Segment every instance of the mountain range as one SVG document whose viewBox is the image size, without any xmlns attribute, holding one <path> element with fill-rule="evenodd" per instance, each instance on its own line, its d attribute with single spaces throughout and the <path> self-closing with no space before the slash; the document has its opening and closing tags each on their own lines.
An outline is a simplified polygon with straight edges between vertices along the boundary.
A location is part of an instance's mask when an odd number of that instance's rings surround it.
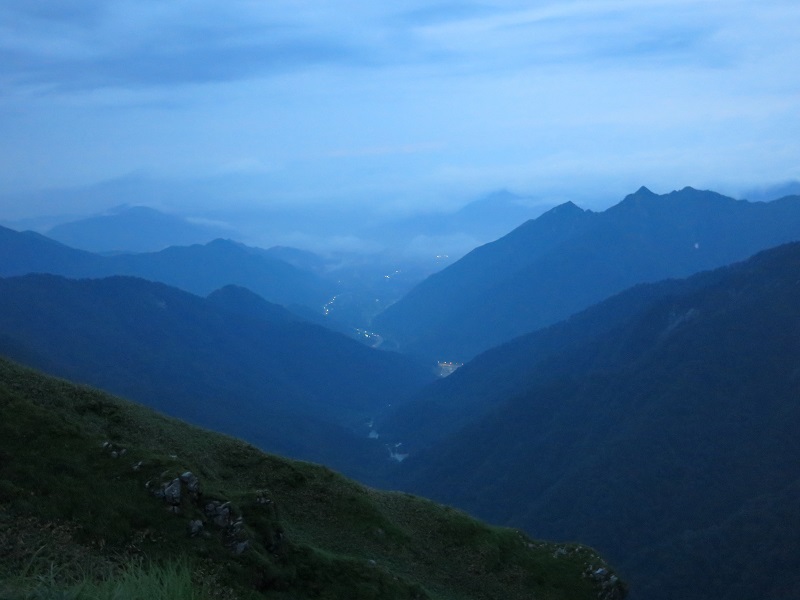
<svg viewBox="0 0 800 600">
<path fill-rule="evenodd" d="M 356 328 L 364 330 L 372 317 L 390 303 L 395 301 L 426 276 L 438 268 L 438 260 L 403 259 L 385 254 L 363 256 L 345 252 L 323 257 L 309 251 L 283 246 L 265 248 L 251 247 L 228 239 L 216 239 L 204 244 L 168 247 L 156 252 L 99 254 L 68 246 L 42 234 L 0 227 L 0 277 L 34 273 L 51 273 L 73 278 L 95 278 L 116 275 L 128 275 L 169 284 L 199 295 L 205 295 L 225 285 L 237 285 L 252 290 L 269 301 L 290 307 L 292 311 L 306 319 L 352 336 L 357 336 Z M 158 222 L 172 217 L 156 212 Z"/>
<path fill-rule="evenodd" d="M 50 228 L 45 232 L 48 237 L 74 248 L 100 253 L 121 252 L 155 252 L 171 246 L 181 246 L 206 243 L 214 239 L 231 236 L 231 232 L 228 228 L 203 222 L 193 222 L 180 216 L 168 214 L 146 206 L 133 206 L 123 205 L 113 208 L 105 213 L 59 224 Z"/>
<path fill-rule="evenodd" d="M 800 576 L 788 566 L 800 555 L 800 522 L 794 509 L 800 484 L 800 267 L 800 242 L 762 252 L 746 261 L 686 279 L 637 286 L 567 320 L 482 354 L 396 414 L 409 457 L 393 471 L 392 485 L 454 505 L 493 522 L 522 528 L 544 538 L 579 539 L 593 545 L 619 565 L 631 582 L 631 598 L 690 599 L 794 598 L 800 594 Z M 381 426 L 388 435 L 392 430 L 391 419 Z M 417 444 L 415 424 L 424 424 Z"/>
<path fill-rule="evenodd" d="M 516 194 L 507 190 L 499 190 L 478 198 L 455 210 L 436 210 L 399 219 L 384 221 L 367 229 L 364 233 L 365 237 L 386 242 L 393 246 L 401 248 L 410 242 L 426 240 L 433 243 L 440 241 L 444 244 L 439 252 L 460 252 L 459 256 L 480 244 L 497 239 L 526 221 L 536 217 L 552 205 L 540 199 Z"/>
<path fill-rule="evenodd" d="M 406 357 L 372 349 L 345 336 L 297 319 L 294 315 L 244 289 L 228 286 L 204 298 L 158 283 L 130 277 L 72 280 L 52 275 L 36 274 L 0 279 L 0 353 L 53 374 L 96 386 L 190 421 L 247 439 L 263 448 L 295 457 L 323 462 L 344 471 L 355 472 L 354 458 L 384 460 L 388 453 L 369 438 L 366 423 L 434 378 L 431 368 Z"/>
<path fill-rule="evenodd" d="M 637 283 L 652 282 L 671 277 L 682 277 L 743 259 L 760 250 L 800 238 L 800 196 L 791 196 L 765 203 L 738 201 L 715 193 L 688 188 L 660 196 L 642 188 L 618 204 L 600 213 L 584 210 L 571 203 L 561 204 L 496 241 L 475 249 L 460 260 L 423 281 L 401 299 L 376 317 L 371 327 L 402 351 L 449 361 L 464 361 L 505 341 L 559 321 Z"/>
<path fill-rule="evenodd" d="M 323 305 L 334 293 L 334 284 L 309 270 L 299 268 L 265 250 L 254 248 L 229 240 L 217 239 L 203 245 L 173 246 L 157 252 L 105 256 L 72 248 L 33 232 L 19 232 L 0 226 L 0 275 L 5 277 L 33 273 L 49 273 L 72 278 L 95 278 L 116 275 L 127 275 L 165 283 L 202 296 L 230 284 L 244 287 L 277 304 L 306 306 L 321 314 Z"/>
<path fill-rule="evenodd" d="M 325 464 L 371 485 L 424 494 L 498 524 L 522 529 L 539 537 L 589 542 L 621 568 L 634 600 L 789 598 L 800 597 L 800 524 L 795 507 L 800 485 L 800 368 L 800 242 L 800 210 L 800 196 L 753 203 L 689 188 L 659 196 L 643 188 L 602 213 L 563 203 L 428 278 L 358 332 L 381 352 L 311 322 L 331 325 L 336 306 L 351 329 L 408 286 L 414 276 L 387 262 L 354 261 L 333 271 L 327 259 L 291 248 L 257 249 L 226 240 L 141 254 L 99 255 L 70 248 L 40 235 L 0 230 L 0 354 L 53 374 L 111 391 L 172 415 L 243 438 L 263 449 Z M 49 520 L 101 514 L 94 531 L 89 517 L 78 520 L 94 542 L 122 534 L 126 544 L 177 509 L 202 518 L 201 505 L 159 505 L 160 517 L 113 509 L 121 496 L 103 489 L 112 508 L 85 496 L 93 471 L 131 486 L 148 484 L 165 493 L 164 467 L 183 490 L 182 467 L 202 474 L 220 503 L 231 494 L 240 499 L 257 556 L 225 565 L 250 581 L 236 590 L 267 585 L 274 597 L 504 598 L 509 597 L 619 597 L 624 592 L 595 553 L 580 546 L 540 544 L 517 534 L 486 531 L 458 515 L 456 536 L 437 537 L 431 516 L 411 533 L 403 529 L 422 508 L 413 502 L 381 521 L 406 495 L 364 491 L 324 469 L 265 457 L 250 447 L 176 424 L 151 429 L 152 413 L 0 362 L 0 399 L 12 405 L 0 443 L 0 573 L 17 568 L 4 559 L 25 522 L 45 538 Z M 111 469 L 88 448 L 119 456 L 122 446 L 146 449 L 147 480 Z M 518 552 L 537 549 L 563 577 L 558 582 Z M 267 504 L 273 487 L 281 491 L 281 514 L 262 520 L 254 505 Z M 434 378 L 432 359 L 466 362 L 447 378 Z M 332 518 L 322 531 L 307 523 L 305 511 Z M 275 552 L 279 534 L 293 536 L 289 553 Z M 388 541 L 379 558 L 369 558 L 376 537 Z M 53 498 L 51 481 L 71 490 L 63 499 Z M 214 538 L 229 551 L 238 533 Z M 486 202 L 517 204 L 510 194 Z M 9 505 L 15 525 L 4 529 Z"/>
</svg>

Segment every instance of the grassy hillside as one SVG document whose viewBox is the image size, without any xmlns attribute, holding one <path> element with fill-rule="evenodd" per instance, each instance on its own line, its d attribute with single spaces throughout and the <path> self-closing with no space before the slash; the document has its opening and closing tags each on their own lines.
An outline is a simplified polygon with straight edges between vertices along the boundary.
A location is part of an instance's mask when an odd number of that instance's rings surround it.
<svg viewBox="0 0 800 600">
<path fill-rule="evenodd" d="M 624 587 L 595 551 L 580 545 L 537 542 L 517 531 L 486 526 L 455 510 L 407 494 L 380 492 L 358 485 L 325 468 L 268 455 L 243 442 L 163 417 L 145 408 L 17 366 L 3 359 L 0 363 L 0 598 L 73 597 L 115 587 L 158 596 L 150 585 L 170 588 L 161 596 L 204 598 L 491 599 L 537 598 L 542 599 L 623 598 Z"/>
</svg>

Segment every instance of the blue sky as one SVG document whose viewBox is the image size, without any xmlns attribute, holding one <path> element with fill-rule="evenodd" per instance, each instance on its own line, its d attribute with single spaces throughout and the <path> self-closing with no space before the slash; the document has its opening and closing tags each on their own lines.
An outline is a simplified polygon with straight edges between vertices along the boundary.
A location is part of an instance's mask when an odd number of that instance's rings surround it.
<svg viewBox="0 0 800 600">
<path fill-rule="evenodd" d="M 585 206 L 614 202 L 643 184 L 660 193 L 690 185 L 737 195 L 752 187 L 800 179 L 800 5 L 794 0 L 639 0 L 452 2 L 398 2 L 271 0 L 3 0 L 0 9 L 0 213 L 7 218 L 98 209 L 118 203 L 110 197 L 80 203 L 81 191 L 112 181 L 148 180 L 160 204 L 177 210 L 204 209 L 220 203 L 242 207 L 344 203 L 392 212 L 460 204 L 493 190 L 505 188 L 545 200 L 578 199 Z M 41 190 L 73 190 L 71 203 Z"/>
</svg>

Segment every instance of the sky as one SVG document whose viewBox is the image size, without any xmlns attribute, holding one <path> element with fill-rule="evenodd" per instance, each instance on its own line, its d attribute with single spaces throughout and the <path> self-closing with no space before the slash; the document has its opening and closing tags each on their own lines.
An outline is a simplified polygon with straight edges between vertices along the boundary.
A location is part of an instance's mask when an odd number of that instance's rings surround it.
<svg viewBox="0 0 800 600">
<path fill-rule="evenodd" d="M 97 211 L 129 200 L 198 214 L 222 205 L 249 211 L 269 206 L 348 206 L 399 213 L 456 206 L 495 190 L 506 189 L 547 202 L 571 199 L 599 209 L 644 185 L 661 194 L 689 185 L 739 196 L 747 189 L 800 179 L 800 5 L 796 0 L 643 0 L 440 2 L 193 0 L 4 0 L 0 5 L 0 218 Z"/>
</svg>

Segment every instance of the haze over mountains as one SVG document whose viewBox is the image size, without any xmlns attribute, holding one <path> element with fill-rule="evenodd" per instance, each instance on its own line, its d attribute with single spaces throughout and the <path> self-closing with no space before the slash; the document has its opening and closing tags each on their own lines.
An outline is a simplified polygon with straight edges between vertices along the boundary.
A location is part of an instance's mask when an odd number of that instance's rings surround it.
<svg viewBox="0 0 800 600">
<path fill-rule="evenodd" d="M 164 213 L 146 206 L 130 206 L 122 205 L 111 210 L 104 214 L 58 224 L 46 230 L 46 236 L 74 248 L 100 253 L 115 252 L 143 252 L 158 251 L 170 246 L 181 246 L 205 243 L 216 238 L 231 237 L 231 229 L 214 224 L 193 222 L 184 218 Z"/>
<path fill-rule="evenodd" d="M 373 328 L 404 351 L 444 360 L 464 361 L 504 341 L 558 321 L 636 283 L 683 276 L 745 258 L 761 249 L 796 239 L 800 230 L 800 197 L 792 196 L 766 203 L 739 201 L 711 192 L 689 188 L 659 196 L 643 188 L 600 214 L 584 210 L 568 202 L 521 226 L 499 240 L 476 249 L 451 266 L 429 277 L 374 320 Z"/>
<path fill-rule="evenodd" d="M 166 283 L 202 296 L 226 285 L 237 285 L 247 288 L 272 302 L 287 306 L 306 319 L 352 335 L 360 335 L 355 329 L 364 330 L 372 317 L 424 278 L 439 261 L 405 262 L 383 255 L 322 257 L 306 250 L 278 246 L 265 249 L 249 246 L 227 239 L 216 239 L 206 243 L 187 246 L 172 246 L 156 252 L 101 254 L 75 249 L 32 231 L 20 232 L 0 226 L 0 276 L 10 276 L 36 272 L 52 273 L 74 278 L 128 275 Z"/>
<path fill-rule="evenodd" d="M 128 275 L 166 283 L 199 295 L 206 295 L 218 288 L 231 284 L 241 285 L 276 303 L 286 305 L 298 304 L 313 307 L 322 306 L 332 293 L 332 285 L 310 272 L 293 266 L 285 261 L 272 258 L 262 250 L 248 247 L 232 241 L 219 239 L 203 245 L 167 248 L 159 252 L 105 256 L 74 249 L 32 232 L 18 232 L 0 227 L 0 245 L 4 258 L 0 267 L 0 275 L 9 276 L 37 272 L 51 273 L 76 278 Z"/>
<path fill-rule="evenodd" d="M 800 196 L 789 196 L 768 202 L 748 202 L 690 188 L 659 196 L 643 188 L 602 213 L 584 210 L 572 203 L 559 205 L 429 277 L 381 314 L 380 310 L 411 287 L 415 275 L 369 257 L 333 267 L 330 258 L 290 247 L 262 249 L 224 240 L 145 253 L 106 256 L 70 248 L 38 234 L 0 229 L 0 352 L 49 372 L 102 387 L 190 420 L 246 438 L 264 448 L 324 463 L 374 485 L 402 488 L 457 505 L 491 521 L 523 528 L 534 535 L 592 543 L 622 567 L 635 599 L 714 598 L 797 597 L 800 582 L 789 567 L 800 554 L 800 528 L 790 503 L 800 486 L 797 401 L 800 328 L 800 245 L 784 243 L 800 239 Z M 434 381 L 434 360 L 471 360 L 449 377 Z M 407 223 L 409 231 L 447 232 L 449 224 L 434 220 Z M 336 325 L 358 333 L 364 345 L 311 323 Z M 484 207 L 519 206 L 520 198 L 506 195 L 488 199 Z M 396 348 L 418 359 L 386 351 Z M 510 208 L 509 220 L 523 216 Z"/>
<path fill-rule="evenodd" d="M 206 243 L 216 238 L 232 238 L 253 246 L 269 248 L 276 246 L 302 247 L 322 256 L 334 263 L 382 255 L 392 260 L 429 267 L 437 256 L 449 255 L 455 260 L 476 246 L 496 239 L 527 220 L 536 217 L 555 203 L 552 199 L 519 195 L 506 190 L 485 194 L 463 204 L 443 201 L 415 211 L 400 210 L 383 212 L 374 208 L 337 203 L 312 207 L 287 205 L 263 206 L 258 209 L 221 208 L 218 202 L 214 208 L 187 210 L 170 207 L 169 195 L 155 185 L 147 186 L 135 179 L 123 179 L 118 182 L 111 182 L 98 193 L 86 192 L 95 205 L 101 206 L 112 198 L 127 202 L 81 216 L 74 214 L 4 221 L 0 214 L 0 224 L 16 230 L 30 229 L 75 248 L 100 253 L 133 252 L 155 252 L 167 247 Z M 49 203 L 56 206 L 76 203 L 70 193 L 62 198 L 58 191 L 53 191 Z M 24 204 L 32 200 L 20 197 L 19 203 Z"/>
</svg>

